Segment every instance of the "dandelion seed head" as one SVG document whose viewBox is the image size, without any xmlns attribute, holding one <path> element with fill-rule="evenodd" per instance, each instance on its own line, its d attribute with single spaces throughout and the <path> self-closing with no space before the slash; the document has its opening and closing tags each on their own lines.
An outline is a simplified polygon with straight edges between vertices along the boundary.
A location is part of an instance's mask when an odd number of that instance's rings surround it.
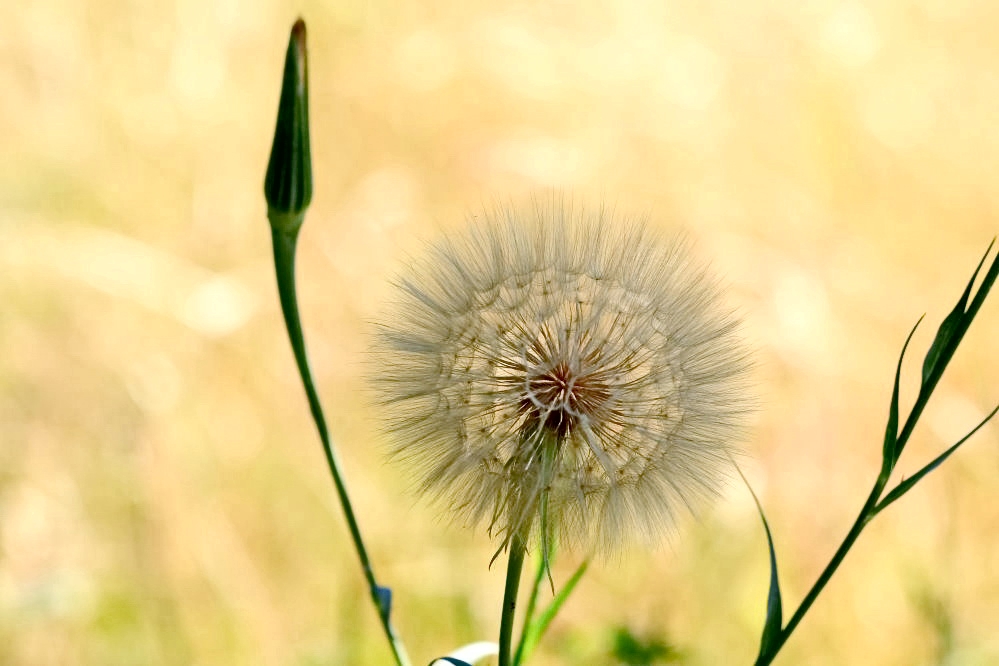
<svg viewBox="0 0 999 666">
<path fill-rule="evenodd" d="M 729 468 L 746 413 L 747 353 L 737 334 L 738 320 L 720 305 L 717 282 L 693 260 L 683 239 L 663 239 L 641 221 L 617 220 L 602 210 L 592 214 L 552 201 L 525 210 L 499 209 L 475 219 L 466 232 L 440 240 L 400 278 L 396 301 L 379 322 L 374 343 L 372 379 L 392 441 L 392 455 L 414 472 L 416 489 L 442 501 L 457 520 L 486 526 L 505 543 L 515 534 L 557 536 L 562 543 L 612 551 L 629 540 L 656 541 L 672 530 L 679 512 L 692 509 L 717 492 Z"/>
</svg>

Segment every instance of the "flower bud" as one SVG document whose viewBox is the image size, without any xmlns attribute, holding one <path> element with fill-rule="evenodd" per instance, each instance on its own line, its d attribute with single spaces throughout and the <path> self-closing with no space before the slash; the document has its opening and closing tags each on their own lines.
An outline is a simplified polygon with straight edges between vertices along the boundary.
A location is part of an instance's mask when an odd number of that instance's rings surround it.
<svg viewBox="0 0 999 666">
<path fill-rule="evenodd" d="M 275 230 L 291 235 L 296 235 L 311 201 L 313 189 L 308 110 L 308 77 L 305 22 L 299 18 L 292 28 L 286 58 L 274 139 L 266 174 L 264 188 L 268 209 L 268 217 Z"/>
</svg>

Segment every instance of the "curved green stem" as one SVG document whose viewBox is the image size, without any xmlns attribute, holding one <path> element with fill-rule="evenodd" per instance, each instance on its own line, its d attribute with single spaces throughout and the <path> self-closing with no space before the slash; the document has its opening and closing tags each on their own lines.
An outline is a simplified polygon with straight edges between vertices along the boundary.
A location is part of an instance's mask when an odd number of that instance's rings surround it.
<svg viewBox="0 0 999 666">
<path fill-rule="evenodd" d="M 881 511 L 910 490 L 920 480 L 939 465 L 999 412 L 999 406 L 991 412 L 964 437 L 933 460 L 908 479 L 903 479 L 891 492 L 882 497 L 892 472 L 916 425 L 945 370 L 993 285 L 999 277 L 999 257 L 995 257 L 973 297 L 972 292 L 977 277 L 996 241 L 994 238 L 979 263 L 958 302 L 941 324 L 923 362 L 920 392 L 901 430 L 897 431 L 899 380 L 904 356 L 915 327 L 904 344 L 897 367 L 883 454 L 882 468 L 868 498 L 851 528 L 828 564 L 788 622 L 769 643 L 765 641 L 761 653 L 755 662 L 756 666 L 769 666 L 837 569 L 865 526 Z"/>
<path fill-rule="evenodd" d="M 502 611 L 499 644 L 499 666 L 511 666 L 511 659 L 512 637 L 519 586 L 525 555 L 524 542 L 519 534 L 515 534 L 511 539 Z"/>
<path fill-rule="evenodd" d="M 273 251 L 280 301 L 292 348 L 314 421 L 318 430 L 326 458 L 358 557 L 372 598 L 392 650 L 397 666 L 411 666 L 406 651 L 390 620 L 391 597 L 388 589 L 378 585 L 355 516 L 338 459 L 331 443 L 325 419 L 309 366 L 297 302 L 295 282 L 295 253 L 297 242 L 297 225 L 293 232 L 280 231 L 275 224 L 272 228 Z"/>
<path fill-rule="evenodd" d="M 868 498 L 851 528 L 828 564 L 787 623 L 774 639 L 767 653 L 759 656 L 754 666 L 769 666 L 790 636 L 834 574 L 865 527 L 876 514 L 875 508 L 888 480 L 887 475 L 881 474 L 878 478 Z"/>
<path fill-rule="evenodd" d="M 754 666 L 769 666 L 838 568 L 864 528 L 886 505 L 879 504 L 889 480 L 894 462 L 891 458 L 885 456 L 880 473 L 864 505 L 840 546 L 794 613 L 773 641 L 768 652 L 757 659 Z M 942 371 L 942 367 L 936 376 L 931 377 L 929 387 L 924 385 L 898 436 L 895 451 L 900 452 L 906 445 L 929 399 Z M 964 442 L 965 437 L 958 445 Z"/>
</svg>

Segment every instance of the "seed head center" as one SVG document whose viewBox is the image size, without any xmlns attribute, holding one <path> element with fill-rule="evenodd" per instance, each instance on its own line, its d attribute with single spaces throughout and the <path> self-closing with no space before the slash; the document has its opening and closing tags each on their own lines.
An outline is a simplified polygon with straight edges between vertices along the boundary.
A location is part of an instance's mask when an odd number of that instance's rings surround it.
<svg viewBox="0 0 999 666">
<path fill-rule="evenodd" d="M 581 420 L 593 416 L 610 398 L 610 388 L 597 373 L 573 365 L 565 361 L 560 361 L 549 367 L 529 374 L 527 384 L 527 394 L 522 403 L 522 410 L 528 414 L 528 422 L 552 431 L 560 438 L 567 436 L 578 426 Z"/>
</svg>

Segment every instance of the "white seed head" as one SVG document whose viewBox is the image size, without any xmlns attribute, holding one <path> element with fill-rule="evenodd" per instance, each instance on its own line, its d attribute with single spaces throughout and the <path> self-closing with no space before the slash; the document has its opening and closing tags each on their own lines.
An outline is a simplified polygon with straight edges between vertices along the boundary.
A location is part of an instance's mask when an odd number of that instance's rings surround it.
<svg viewBox="0 0 999 666">
<path fill-rule="evenodd" d="M 738 320 L 720 306 L 716 283 L 691 257 L 685 242 L 660 238 L 639 221 L 616 221 L 602 210 L 590 215 L 559 202 L 537 203 L 526 211 L 498 210 L 475 219 L 465 234 L 441 240 L 400 279 L 397 303 L 380 319 L 374 346 L 372 378 L 393 442 L 392 456 L 415 469 L 417 488 L 443 501 L 459 521 L 488 524 L 490 533 L 507 541 L 515 534 L 557 536 L 562 544 L 591 546 L 606 552 L 635 537 L 654 542 L 670 531 L 681 508 L 691 509 L 716 491 L 729 468 L 746 413 L 747 352 L 736 333 Z"/>
</svg>

